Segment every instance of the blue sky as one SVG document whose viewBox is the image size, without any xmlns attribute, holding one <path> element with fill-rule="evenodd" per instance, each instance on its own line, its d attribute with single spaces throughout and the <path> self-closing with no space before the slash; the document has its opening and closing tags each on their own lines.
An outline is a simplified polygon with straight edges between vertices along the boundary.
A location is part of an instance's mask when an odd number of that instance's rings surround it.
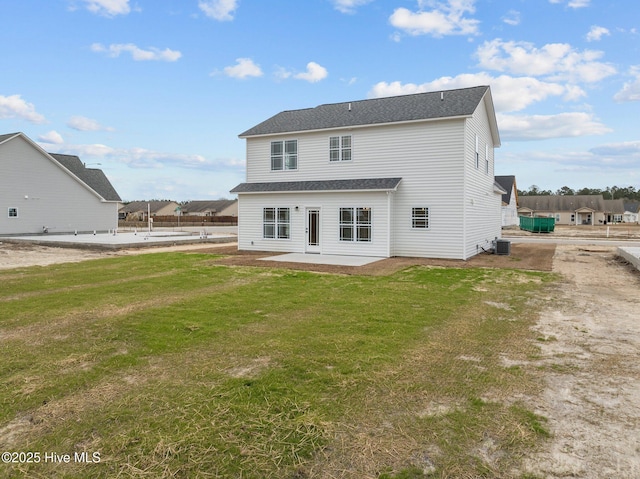
<svg viewBox="0 0 640 479">
<path fill-rule="evenodd" d="M 245 145 L 236 135 L 280 111 L 376 97 L 489 84 L 492 90 L 503 146 L 496 150 L 496 175 L 515 174 L 520 190 L 535 184 L 543 189 L 620 186 L 640 187 L 640 14 L 636 0 L 55 0 L 0 0 L 3 22 L 0 41 L 5 47 L 0 72 L 0 133 L 23 132 L 49 152 L 76 154 L 88 165 L 103 169 L 124 200 L 161 199 L 185 200 L 230 197 L 229 190 L 245 179 Z"/>
</svg>

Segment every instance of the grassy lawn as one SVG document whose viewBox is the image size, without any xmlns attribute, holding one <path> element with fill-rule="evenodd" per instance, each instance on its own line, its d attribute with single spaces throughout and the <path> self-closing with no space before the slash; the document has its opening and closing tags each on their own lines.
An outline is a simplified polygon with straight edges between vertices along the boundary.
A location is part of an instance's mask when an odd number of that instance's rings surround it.
<svg viewBox="0 0 640 479">
<path fill-rule="evenodd" d="M 535 336 L 529 329 L 537 317 L 532 298 L 553 279 L 549 274 L 505 270 L 414 267 L 386 277 L 328 275 L 267 268 L 218 266 L 205 254 L 158 253 L 52 266 L 0 271 L 0 451 L 39 452 L 38 463 L 0 464 L 0 477 L 273 478 L 341 477 L 345 478 L 512 477 L 522 454 L 540 445 L 548 435 L 544 421 L 526 408 L 526 397 L 541 388 L 540 379 L 517 365 L 536 355 Z M 70 463 L 60 463 L 53 454 L 70 454 Z M 84 452 L 89 462 L 78 463 L 74 454 Z"/>
</svg>

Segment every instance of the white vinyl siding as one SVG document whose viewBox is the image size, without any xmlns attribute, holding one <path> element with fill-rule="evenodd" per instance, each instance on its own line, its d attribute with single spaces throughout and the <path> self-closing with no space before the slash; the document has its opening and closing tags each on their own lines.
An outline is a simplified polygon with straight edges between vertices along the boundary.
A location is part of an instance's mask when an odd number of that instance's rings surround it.
<svg viewBox="0 0 640 479">
<path fill-rule="evenodd" d="M 117 202 L 104 202 L 99 196 L 57 163 L 23 137 L 17 137 L 0 144 L 0 202 L 3 208 L 17 208 L 20 216 L 16 219 L 0 214 L 0 234 L 17 234 L 42 233 L 44 226 L 52 233 L 61 233 L 106 231 L 117 227 L 118 215 Z"/>
<path fill-rule="evenodd" d="M 492 174 L 486 174 L 484 168 L 480 169 L 475 167 L 476 143 L 489 145 L 485 148 L 490 173 L 492 171 L 493 157 L 494 150 L 484 102 L 481 102 L 473 116 L 466 120 L 467 140 L 466 144 L 467 156 L 464 190 L 464 226 L 465 224 L 463 259 L 466 259 L 487 249 L 495 239 L 501 237 L 501 228 L 502 218 L 501 207 L 502 203 L 501 194 L 494 192 L 494 184 L 495 180 Z"/>
<path fill-rule="evenodd" d="M 338 129 L 334 131 L 295 132 L 298 142 L 298 170 L 287 173 L 287 180 L 304 181 L 397 177 L 402 178 L 396 192 L 362 193 L 347 192 L 339 193 L 280 194 L 272 196 L 290 208 L 306 206 L 322 207 L 322 252 L 336 254 L 360 254 L 466 259 L 480 252 L 481 248 L 500 236 L 501 198 L 493 189 L 493 143 L 485 105 L 482 101 L 472 117 Z M 372 242 L 340 241 L 338 211 L 342 207 L 356 207 L 371 206 L 373 211 Z M 279 181 L 270 169 L 268 155 L 270 142 L 288 138 L 285 134 L 247 138 L 247 182 L 262 182 Z M 260 212 L 246 213 L 258 221 L 258 232 L 244 226 L 242 203 L 250 210 L 268 203 L 263 196 L 242 194 L 241 199 L 239 247 L 259 249 L 260 243 L 248 236 L 260 238 Z M 352 135 L 352 161 L 335 161 L 327 168 L 328 138 Z M 296 218 L 305 216 L 292 209 L 291 251 L 304 252 L 304 225 L 300 237 L 296 237 Z M 412 208 L 429 206 L 428 229 L 413 227 Z M 488 162 L 489 173 L 475 166 L 480 155 Z M 350 200 L 362 196 L 376 198 L 376 203 Z M 379 221 L 390 221 L 391 229 L 379 228 Z M 342 198 L 348 199 L 352 203 L 348 205 Z M 392 206 L 389 212 L 387 200 Z"/>
<path fill-rule="evenodd" d="M 259 194 L 239 194 L 239 220 L 238 249 L 243 250 L 290 252 L 305 253 L 306 236 L 306 207 L 320 209 L 320 251 L 324 254 L 359 255 L 379 257 L 389 257 L 389 230 L 387 226 L 390 217 L 388 205 L 392 204 L 386 192 L 338 193 L 315 193 Z M 370 219 L 371 241 L 340 241 L 340 208 L 362 208 L 364 204 L 371 210 Z M 278 241 L 263 238 L 263 213 L 264 205 L 275 208 L 290 208 L 290 241 Z"/>
</svg>

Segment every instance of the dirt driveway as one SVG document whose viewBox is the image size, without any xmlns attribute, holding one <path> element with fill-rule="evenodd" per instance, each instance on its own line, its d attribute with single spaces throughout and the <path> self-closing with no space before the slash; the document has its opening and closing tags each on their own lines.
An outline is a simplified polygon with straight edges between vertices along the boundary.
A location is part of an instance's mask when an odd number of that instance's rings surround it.
<svg viewBox="0 0 640 479">
<path fill-rule="evenodd" d="M 529 366 L 544 370 L 547 387 L 535 401 L 536 412 L 548 419 L 548 425 L 553 435 L 546 450 L 526 460 L 528 470 L 546 478 L 640 478 L 640 273 L 614 256 L 614 248 L 559 245 L 554 256 L 553 270 L 563 277 L 543 310 L 536 328 L 541 349 L 541 360 Z"/>
<path fill-rule="evenodd" d="M 530 407 L 547 419 L 552 436 L 542 451 L 525 459 L 525 469 L 536 477 L 555 478 L 577 477 L 585 479 L 615 478 L 640 478 L 640 273 L 615 257 L 615 248 L 556 245 L 513 244 L 510 256 L 480 255 L 468 261 L 425 260 L 402 258 L 391 258 L 358 268 L 308 265 L 270 262 L 269 266 L 282 267 L 348 274 L 386 274 L 414 264 L 466 267 L 501 267 L 554 271 L 562 278 L 547 298 L 540 298 L 543 306 L 538 323 L 535 328 L 541 350 L 539 358 L 527 365 L 534 374 L 543 374 L 547 387 L 538 397 L 530 398 Z M 0 269 L 74 261 L 124 254 L 140 254 L 146 251 L 92 252 L 93 251 L 6 244 L 0 244 Z M 266 265 L 258 260 L 260 253 L 238 254 L 233 245 L 155 248 L 150 251 L 178 250 L 222 253 L 230 255 L 215 262 L 231 265 Z"/>
</svg>

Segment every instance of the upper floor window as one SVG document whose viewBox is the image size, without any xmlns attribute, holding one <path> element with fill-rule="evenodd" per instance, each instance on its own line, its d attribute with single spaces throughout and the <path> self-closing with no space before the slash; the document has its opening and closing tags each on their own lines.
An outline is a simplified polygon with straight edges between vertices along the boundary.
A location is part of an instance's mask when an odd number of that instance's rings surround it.
<svg viewBox="0 0 640 479">
<path fill-rule="evenodd" d="M 337 161 L 350 161 L 352 157 L 351 135 L 347 135 L 343 136 L 334 136 L 330 137 L 330 146 L 329 150 L 330 156 L 330 161 L 334 162 Z"/>
<path fill-rule="evenodd" d="M 297 140 L 286 140 L 282 141 L 271 141 L 271 171 L 284 170 L 293 170 L 297 169 Z"/>
<path fill-rule="evenodd" d="M 479 139 L 478 135 L 475 135 L 475 166 L 477 170 L 480 166 L 480 162 L 479 143 Z"/>
<path fill-rule="evenodd" d="M 8 210 L 8 217 L 11 218 L 17 218 L 18 216 L 18 208 L 13 207 L 9 207 Z"/>
<path fill-rule="evenodd" d="M 489 147 L 487 143 L 485 146 L 485 173 L 488 175 L 490 171 L 490 166 L 489 151 Z"/>
</svg>

